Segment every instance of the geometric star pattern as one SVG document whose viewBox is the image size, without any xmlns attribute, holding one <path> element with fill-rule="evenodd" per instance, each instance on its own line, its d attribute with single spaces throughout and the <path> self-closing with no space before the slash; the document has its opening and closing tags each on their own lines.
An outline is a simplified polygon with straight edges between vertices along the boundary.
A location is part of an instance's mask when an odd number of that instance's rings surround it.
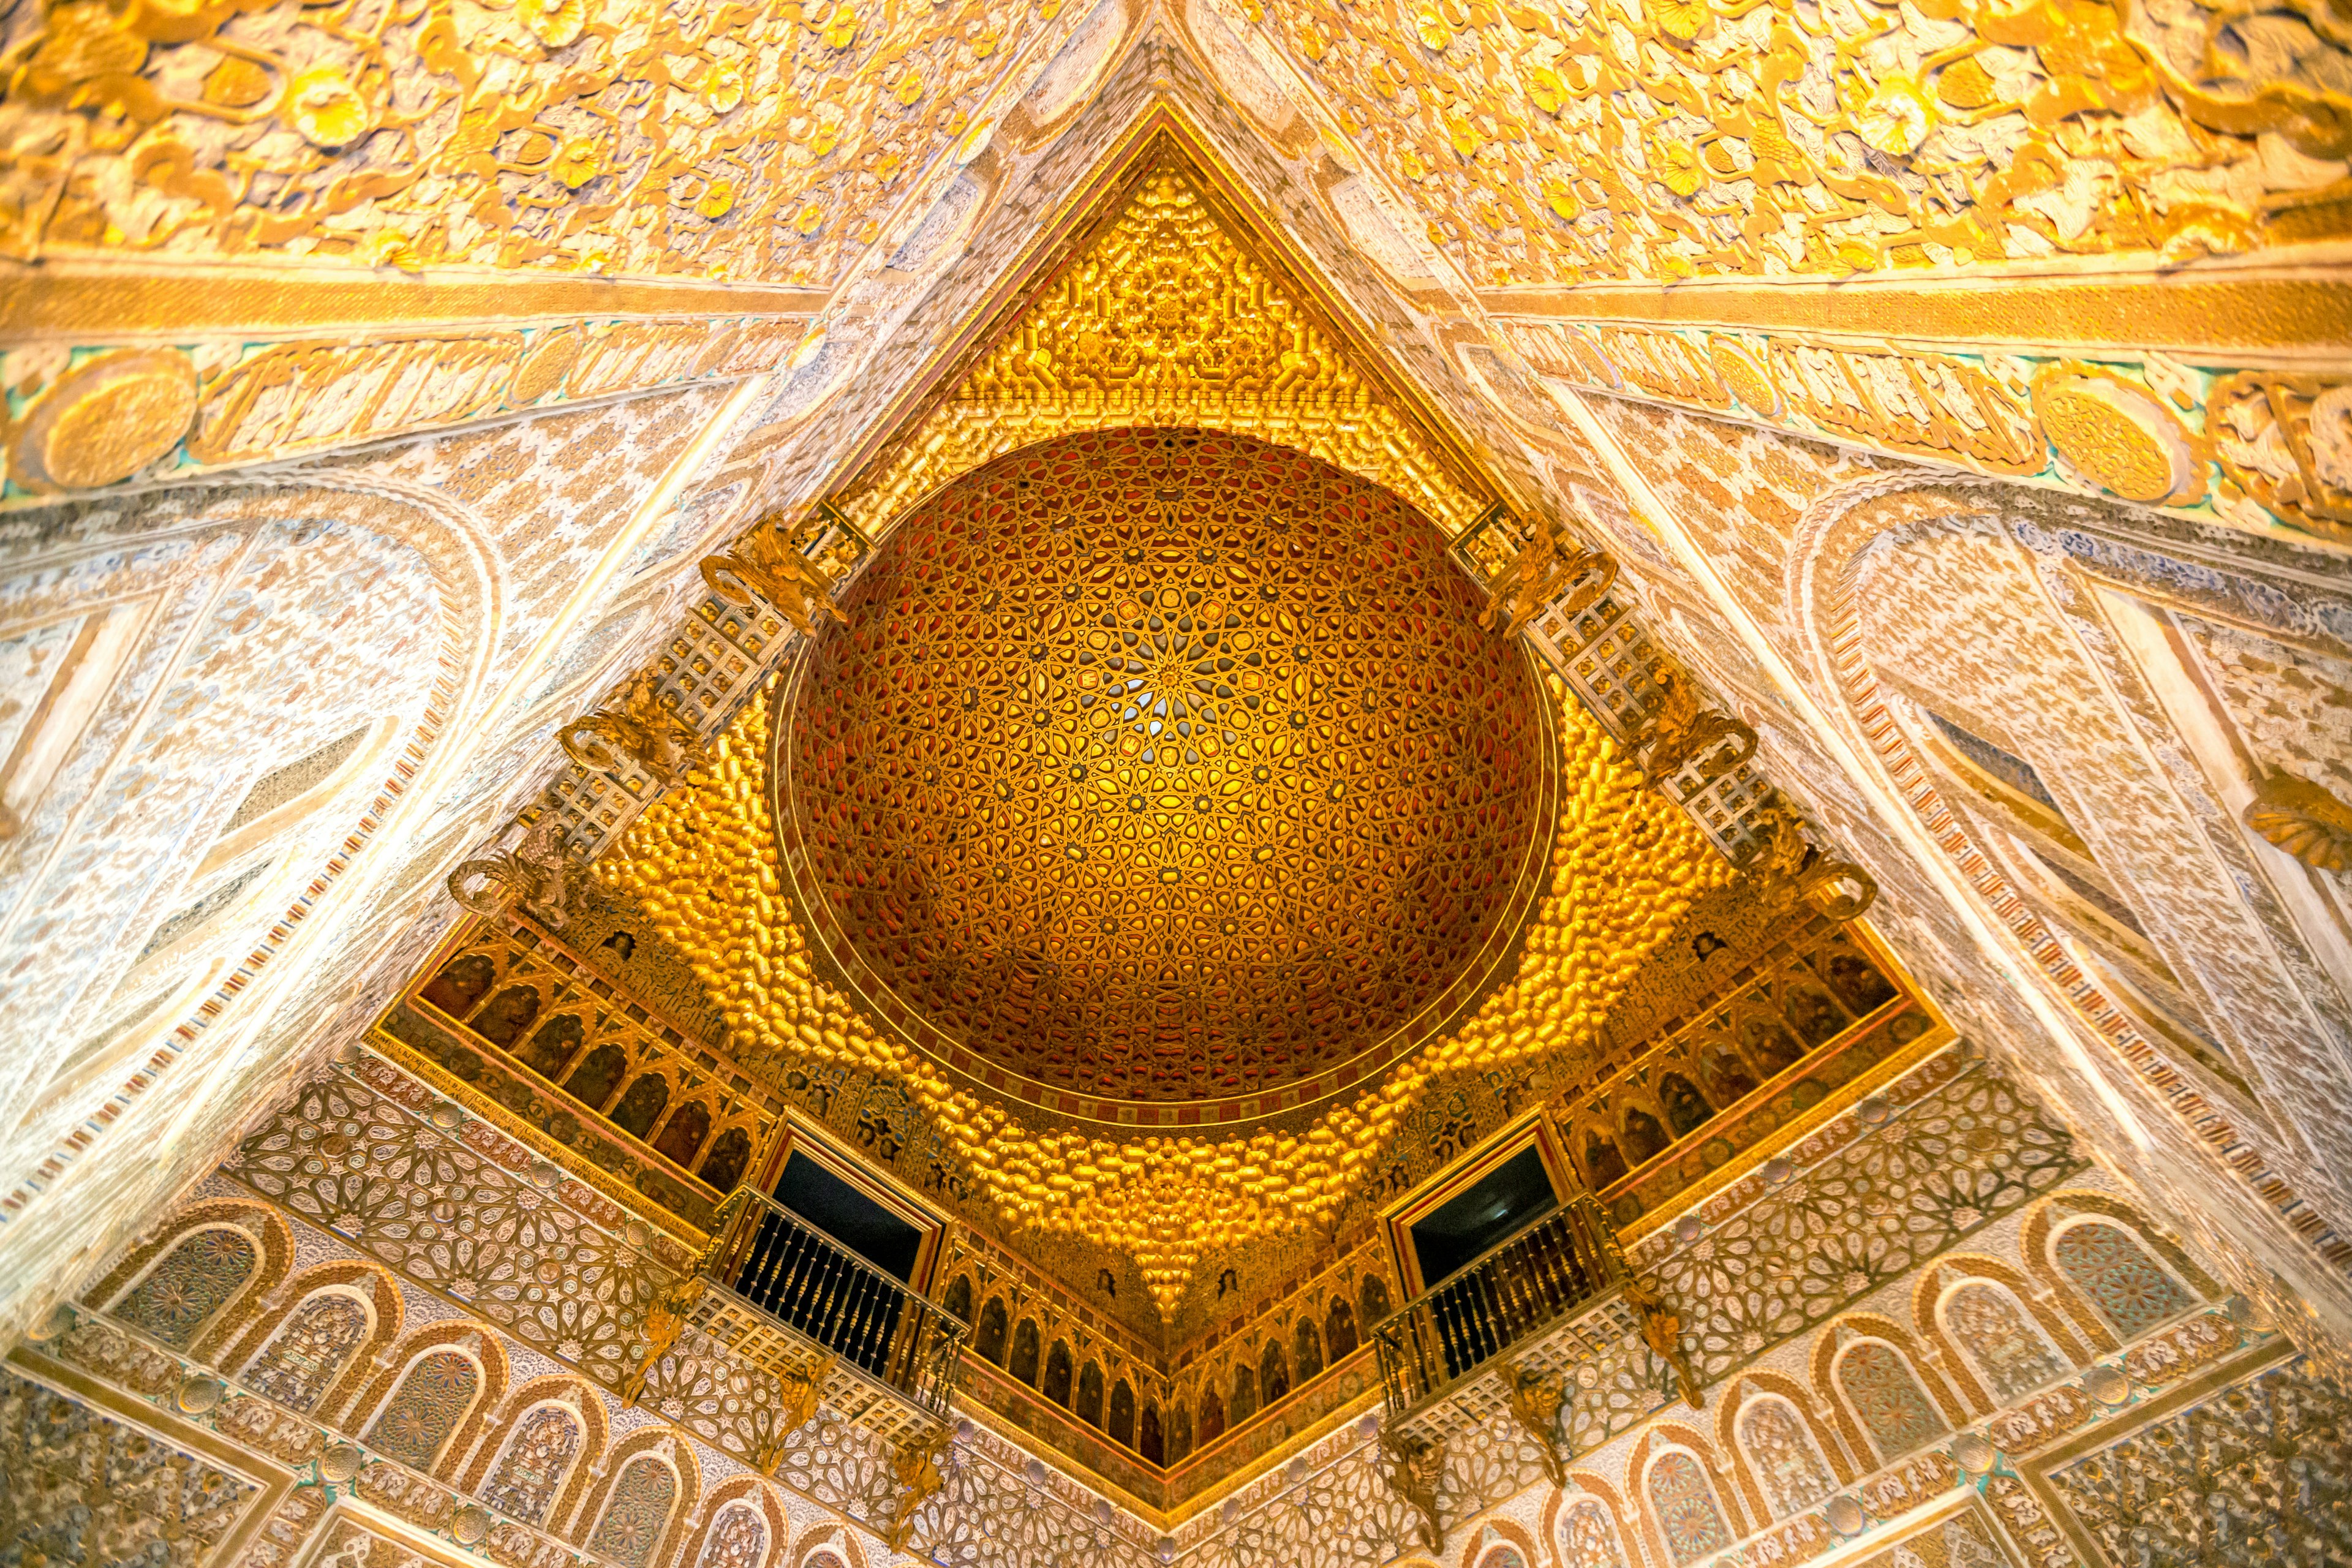
<svg viewBox="0 0 2352 1568">
<path fill-rule="evenodd" d="M 859 961 L 901 1005 L 990 1062 L 1047 1086 L 1130 1100 L 1184 1100 L 1265 1089 L 1339 1067 L 1399 1032 L 1435 1027 L 1450 986 L 1496 941 L 1543 816 L 1547 731 L 1533 675 L 1515 645 L 1475 623 L 1483 604 L 1428 520 L 1389 491 L 1295 451 L 1208 430 L 1128 429 L 1077 434 L 1025 449 L 964 476 L 899 523 L 843 600 L 850 624 L 826 629 L 801 676 L 790 722 L 788 807 L 806 860 L 802 896 L 822 898 Z"/>
</svg>

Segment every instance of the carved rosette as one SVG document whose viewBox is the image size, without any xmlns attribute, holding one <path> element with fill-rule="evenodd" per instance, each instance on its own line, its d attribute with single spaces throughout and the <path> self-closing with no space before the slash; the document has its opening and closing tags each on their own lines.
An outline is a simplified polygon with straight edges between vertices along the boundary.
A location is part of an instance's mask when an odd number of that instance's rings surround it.
<svg viewBox="0 0 2352 1568">
<path fill-rule="evenodd" d="M 2340 875 L 2352 868 L 2352 807 L 2322 786 L 2292 773 L 2272 773 L 2257 783 L 2255 797 L 2244 807 L 2241 820 L 2262 837 L 2309 867 Z"/>
</svg>

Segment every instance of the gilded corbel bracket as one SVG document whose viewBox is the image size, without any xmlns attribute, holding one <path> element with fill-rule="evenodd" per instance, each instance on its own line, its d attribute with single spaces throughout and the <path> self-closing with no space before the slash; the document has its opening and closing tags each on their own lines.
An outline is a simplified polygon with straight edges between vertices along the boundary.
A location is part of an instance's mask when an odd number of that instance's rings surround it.
<svg viewBox="0 0 2352 1568">
<path fill-rule="evenodd" d="M 585 769 L 617 775 L 628 760 L 665 784 L 683 774 L 698 745 L 698 739 L 684 722 L 660 704 L 652 675 L 641 675 L 621 694 L 562 728 L 558 738 L 570 759 Z"/>
<path fill-rule="evenodd" d="M 1680 1316 L 1668 1308 L 1654 1284 L 1638 1276 L 1628 1276 L 1625 1297 L 1641 1316 L 1643 1338 L 1653 1352 L 1669 1364 L 1677 1378 L 1680 1392 L 1690 1408 L 1704 1408 L 1696 1376 L 1681 1345 L 1683 1321 Z"/>
<path fill-rule="evenodd" d="M 945 1481 L 940 1466 L 951 1444 L 950 1431 L 941 1427 L 903 1441 L 893 1452 L 892 1466 L 898 1494 L 893 1499 L 885 1535 L 893 1552 L 904 1552 L 911 1536 L 914 1515 L 925 1502 L 940 1491 Z"/>
<path fill-rule="evenodd" d="M 1544 1375 L 1507 1363 L 1500 1369 L 1508 1389 L 1510 1412 L 1523 1431 L 1537 1443 L 1547 1478 L 1556 1489 L 1566 1485 L 1566 1448 L 1560 1435 L 1560 1420 L 1569 1402 L 1567 1378 L 1559 1374 Z"/>
<path fill-rule="evenodd" d="M 756 524 L 725 550 L 702 559 L 700 574 L 713 594 L 729 602 L 754 608 L 764 602 L 807 637 L 826 618 L 846 626 L 847 618 L 833 601 L 833 578 L 793 544 L 781 516 L 772 516 Z"/>
<path fill-rule="evenodd" d="M 1720 712 L 1701 708 L 1697 686 L 1680 669 L 1662 659 L 1651 669 L 1660 695 L 1658 700 L 1633 742 L 1648 785 L 1656 787 L 1695 763 L 1706 762 L 1706 779 L 1713 779 L 1746 762 L 1754 752 L 1759 740 L 1752 727 Z M 1728 742 L 1729 755 L 1721 749 Z"/>
<path fill-rule="evenodd" d="M 1826 918 L 1842 922 L 1854 920 L 1870 909 L 1878 892 L 1874 879 L 1859 867 L 1824 853 L 1806 838 L 1803 821 L 1782 798 L 1774 798 L 1759 809 L 1750 822 L 1756 847 L 1741 868 L 1759 881 L 1762 897 L 1778 907 L 1805 901 Z"/>
<path fill-rule="evenodd" d="M 1390 1462 L 1388 1475 L 1390 1488 L 1419 1515 L 1424 1544 L 1431 1552 L 1443 1552 L 1444 1532 L 1438 1508 L 1437 1488 L 1445 1460 L 1443 1442 L 1404 1440 L 1384 1430 L 1380 1442 Z"/>
<path fill-rule="evenodd" d="M 2256 782 L 2254 797 L 2244 806 L 2241 820 L 2254 833 L 2308 867 L 2341 875 L 2352 868 L 2352 807 L 2323 786 L 2289 773 L 2272 773 Z"/>
<path fill-rule="evenodd" d="M 1614 584 L 1618 567 L 1612 557 L 1592 548 L 1569 544 L 1560 531 L 1549 524 L 1538 524 L 1530 531 L 1526 542 L 1488 584 L 1488 601 L 1478 624 L 1492 629 L 1500 619 L 1504 637 L 1517 637 L 1532 620 L 1554 608 L 1554 598 L 1574 585 L 1576 591 L 1556 608 L 1570 620 L 1598 601 Z"/>
<path fill-rule="evenodd" d="M 641 1341 L 645 1353 L 625 1381 L 622 1391 L 624 1406 L 634 1408 L 641 1397 L 653 1367 L 675 1347 L 707 1283 L 699 1274 L 693 1274 L 656 1296 L 649 1305 L 644 1323 Z"/>
<path fill-rule="evenodd" d="M 547 929 L 559 931 L 565 924 L 564 900 L 572 868 L 565 853 L 562 824 L 552 812 L 543 812 L 515 849 L 462 862 L 450 874 L 446 883 L 452 899 L 471 913 L 493 919 L 516 903 Z"/>
<path fill-rule="evenodd" d="M 789 1439 L 815 1416 L 837 1358 L 824 1355 L 778 1375 L 782 1402 L 765 1433 L 754 1460 L 755 1468 L 770 1474 L 784 1458 Z"/>
</svg>

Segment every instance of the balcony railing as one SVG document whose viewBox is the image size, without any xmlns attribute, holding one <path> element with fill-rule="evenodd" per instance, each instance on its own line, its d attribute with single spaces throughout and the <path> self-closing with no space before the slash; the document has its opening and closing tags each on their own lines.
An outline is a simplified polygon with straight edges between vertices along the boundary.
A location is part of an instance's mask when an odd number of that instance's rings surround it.
<svg viewBox="0 0 2352 1568">
<path fill-rule="evenodd" d="M 1496 1382 L 1481 1374 L 1509 1362 L 1519 1373 L 1555 1373 L 1598 1354 L 1638 1326 L 1635 1311 L 1624 1301 L 1625 1266 L 1594 1200 L 1583 1194 L 1524 1226 L 1380 1322 L 1373 1330 L 1391 1431 L 1429 1426 L 1431 1437 L 1447 1436 L 1508 1401 L 1509 1387 L 1481 1388 L 1454 1419 L 1431 1415 L 1478 1385 Z"/>
<path fill-rule="evenodd" d="M 959 1373 L 967 1325 L 896 1278 L 876 1268 L 754 1189 L 740 1188 L 719 1208 L 711 1237 L 677 1316 L 679 1327 L 697 1330 L 740 1359 L 774 1373 L 806 1411 L 817 1401 L 896 1441 L 943 1427 Z"/>
</svg>

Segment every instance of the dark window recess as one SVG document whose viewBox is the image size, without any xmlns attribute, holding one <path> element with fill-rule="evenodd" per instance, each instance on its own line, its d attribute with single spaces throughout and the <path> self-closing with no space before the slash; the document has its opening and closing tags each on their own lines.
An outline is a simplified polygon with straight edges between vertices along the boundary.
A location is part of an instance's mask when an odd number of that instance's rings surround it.
<svg viewBox="0 0 2352 1568">
<path fill-rule="evenodd" d="M 772 1192 L 778 1202 L 824 1235 L 816 1237 L 774 1215 L 767 1215 L 735 1281 L 737 1290 L 760 1308 L 876 1376 L 885 1376 L 907 1292 L 875 1269 L 908 1282 L 921 1247 L 920 1232 L 822 1166 L 794 1152 Z"/>
<path fill-rule="evenodd" d="M 1558 1208 L 1559 1203 L 1538 1148 L 1530 1144 L 1412 1226 L 1411 1237 L 1425 1289 L 1432 1288 L 1534 1219 Z"/>
<path fill-rule="evenodd" d="M 795 1151 L 790 1155 L 772 1194 L 779 1203 L 879 1268 L 909 1284 L 924 1237 L 918 1228 L 822 1165 Z"/>
</svg>

